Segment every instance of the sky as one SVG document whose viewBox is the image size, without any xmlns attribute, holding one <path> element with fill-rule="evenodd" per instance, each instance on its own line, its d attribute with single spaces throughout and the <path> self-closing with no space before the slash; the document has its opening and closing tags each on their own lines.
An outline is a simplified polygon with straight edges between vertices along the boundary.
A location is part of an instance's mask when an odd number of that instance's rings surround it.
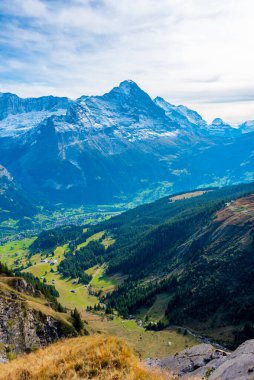
<svg viewBox="0 0 254 380">
<path fill-rule="evenodd" d="M 0 92 L 14 92 L 23 97 L 40 96 L 49 94 L 74 98 L 84 95 L 99 95 L 105 93 L 125 79 L 132 79 L 152 97 L 161 96 L 173 104 L 183 104 L 196 110 L 209 122 L 216 117 L 221 117 L 226 121 L 235 124 L 254 118 L 254 24 L 253 20 L 254 8 L 254 0 L 85 0 L 0 0 Z"/>
</svg>

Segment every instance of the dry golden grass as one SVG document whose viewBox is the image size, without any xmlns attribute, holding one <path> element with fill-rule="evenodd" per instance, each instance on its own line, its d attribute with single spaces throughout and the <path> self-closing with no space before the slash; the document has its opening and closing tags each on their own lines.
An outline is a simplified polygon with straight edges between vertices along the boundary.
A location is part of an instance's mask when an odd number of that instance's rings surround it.
<svg viewBox="0 0 254 380">
<path fill-rule="evenodd" d="M 58 342 L 44 349 L 40 349 L 33 353 L 19 357 L 9 363 L 0 365 L 0 380 L 54 380 L 63 379 L 67 380 L 84 379 L 113 380 L 160 380 L 171 379 L 170 374 L 166 375 L 157 370 L 153 371 L 146 368 L 142 364 L 132 350 L 123 340 L 113 337 L 95 335 L 90 337 L 84 337 L 74 338 Z"/>
</svg>

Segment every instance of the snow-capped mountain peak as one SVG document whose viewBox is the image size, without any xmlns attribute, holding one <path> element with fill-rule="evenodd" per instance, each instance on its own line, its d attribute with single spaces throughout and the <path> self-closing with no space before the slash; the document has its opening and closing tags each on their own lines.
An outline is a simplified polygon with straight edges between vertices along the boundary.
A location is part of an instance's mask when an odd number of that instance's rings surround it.
<svg viewBox="0 0 254 380">
<path fill-rule="evenodd" d="M 221 161 L 213 147 L 219 146 L 222 152 L 226 146 L 234 152 L 238 147 L 231 137 L 241 132 L 217 118 L 209 126 L 197 112 L 182 105 L 176 106 L 159 97 L 154 100 L 133 81 L 128 80 L 122 82 L 107 93 L 101 96 L 82 96 L 73 102 L 65 98 L 46 97 L 22 99 L 13 94 L 1 94 L 0 99 L 0 150 L 1 162 L 12 174 L 25 190 L 46 199 L 68 202 L 106 202 L 127 194 L 133 194 L 143 188 L 149 183 L 166 183 L 178 190 L 182 189 L 182 185 L 192 188 L 209 183 L 213 185 L 222 174 L 225 178 L 227 172 L 220 173 Z M 252 158 L 248 152 L 253 150 L 252 140 L 250 146 L 233 167 L 240 167 L 242 178 L 252 178 Z M 207 178 L 206 167 L 203 175 L 199 175 L 201 163 L 219 161 Z"/>
<path fill-rule="evenodd" d="M 128 80 L 120 83 L 119 87 L 114 87 L 111 91 L 101 96 L 82 96 L 69 107 L 66 118 L 69 123 L 83 124 L 84 129 L 89 128 L 89 132 L 93 128 L 97 129 L 116 128 L 120 131 L 124 129 L 125 133 L 130 128 L 129 133 L 133 133 L 137 128 L 140 132 L 144 128 L 158 132 L 158 130 L 167 130 L 172 129 L 171 122 L 166 116 L 164 110 L 153 102 L 149 95 L 142 90 L 135 82 Z"/>
<path fill-rule="evenodd" d="M 227 125 L 228 126 L 230 125 L 226 123 L 220 118 L 216 118 L 212 121 L 211 125 L 223 126 Z"/>
<path fill-rule="evenodd" d="M 215 118 L 212 122 L 212 123 L 207 126 L 208 132 L 216 136 L 223 136 L 232 137 L 237 135 L 241 133 L 240 132 L 239 129 L 234 128 L 229 124 L 225 122 L 220 118 Z"/>
<path fill-rule="evenodd" d="M 119 85 L 118 88 L 125 92 L 125 90 L 128 94 L 131 90 L 136 89 L 141 90 L 140 88 L 134 81 L 130 80 L 126 80 L 122 81 Z"/>
<path fill-rule="evenodd" d="M 160 107 L 165 110 L 167 116 L 171 118 L 173 121 L 178 122 L 184 126 L 189 126 L 193 127 L 193 125 L 201 127 L 203 127 L 206 125 L 206 121 L 202 119 L 202 118 L 197 112 L 190 109 L 182 105 L 177 106 L 172 104 L 168 102 L 164 99 L 160 97 L 156 97 L 153 102 Z"/>
<path fill-rule="evenodd" d="M 119 86 L 114 87 L 111 91 L 103 95 L 102 98 L 109 100 L 125 101 L 128 100 L 128 102 L 133 101 L 131 102 L 137 104 L 140 103 L 147 103 L 152 107 L 154 107 L 153 102 L 149 95 L 138 86 L 135 82 L 130 80 L 127 80 L 120 83 Z"/>
</svg>

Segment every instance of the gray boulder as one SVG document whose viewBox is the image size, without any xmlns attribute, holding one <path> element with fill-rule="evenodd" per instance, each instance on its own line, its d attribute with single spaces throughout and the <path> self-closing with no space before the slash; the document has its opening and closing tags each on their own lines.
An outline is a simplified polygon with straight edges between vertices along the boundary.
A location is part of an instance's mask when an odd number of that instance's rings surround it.
<svg viewBox="0 0 254 380">
<path fill-rule="evenodd" d="M 200 344 L 176 354 L 175 356 L 170 356 L 166 358 L 157 361 L 153 363 L 152 361 L 146 362 L 150 365 L 155 365 L 167 370 L 171 371 L 174 375 L 183 377 L 186 375 L 188 378 L 193 372 L 197 376 L 204 376 L 210 371 L 210 367 L 207 366 L 210 364 L 211 368 L 215 369 L 226 360 L 227 353 L 221 350 L 215 348 L 210 344 Z"/>
<path fill-rule="evenodd" d="M 185 350 L 179 353 L 174 356 L 170 356 L 163 359 L 154 360 L 150 359 L 147 361 L 147 365 L 152 366 L 158 366 L 182 378 L 190 378 L 194 377 L 202 379 L 215 380 L 254 380 L 254 339 L 247 341 L 238 347 L 234 352 L 230 353 L 216 348 L 209 344 L 201 344 Z"/>
<path fill-rule="evenodd" d="M 247 380 L 254 379 L 254 339 L 247 341 L 238 347 L 232 354 L 227 357 L 226 361 L 219 366 L 215 371 L 211 373 L 210 380 L 215 380 L 219 379 L 226 380 Z"/>
</svg>

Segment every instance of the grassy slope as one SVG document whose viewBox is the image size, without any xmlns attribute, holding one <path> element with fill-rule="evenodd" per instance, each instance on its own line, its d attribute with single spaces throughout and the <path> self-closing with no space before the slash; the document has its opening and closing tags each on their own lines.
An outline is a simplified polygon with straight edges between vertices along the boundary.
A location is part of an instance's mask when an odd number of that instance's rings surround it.
<svg viewBox="0 0 254 380">
<path fill-rule="evenodd" d="M 45 259 L 45 255 L 38 253 L 34 254 L 32 257 L 28 258 L 29 254 L 29 247 L 36 238 L 30 238 L 9 242 L 0 247 L 0 261 L 7 264 L 11 268 L 15 268 L 15 260 L 19 260 L 18 266 L 22 265 L 26 266 L 29 260 L 33 265 L 24 270 L 43 280 L 45 278 L 48 284 L 54 284 L 60 295 L 59 301 L 64 306 L 71 309 L 76 307 L 80 310 L 84 309 L 88 306 L 92 306 L 98 303 L 98 298 L 92 295 L 90 295 L 87 288 L 80 284 L 73 284 L 73 280 L 69 279 L 63 279 L 57 270 L 57 266 L 64 258 L 64 253 L 68 251 L 68 244 L 57 247 L 54 251 L 47 259 L 51 260 L 55 259 L 59 262 L 52 266 L 48 263 L 41 263 L 41 259 Z M 88 272 L 94 277 L 91 282 L 91 286 L 97 291 L 101 289 L 104 291 L 112 291 L 116 285 L 122 281 L 120 275 L 108 276 L 105 275 L 105 266 L 89 268 Z M 98 240 L 104 235 L 104 231 L 100 231 L 90 237 L 84 242 L 78 245 L 77 249 L 86 246 L 89 242 Z M 107 248 L 115 241 L 109 236 L 104 238 L 102 244 Z M 74 289 L 75 293 L 70 292 Z M 54 272 L 51 272 L 52 268 Z"/>
<path fill-rule="evenodd" d="M 9 379 L 16 380 L 43 380 L 54 379 L 71 380 L 78 379 L 117 380 L 151 380 L 155 379 L 160 380 L 166 379 L 166 376 L 161 373 L 146 369 L 141 363 L 130 347 L 126 343 L 114 337 L 96 336 L 71 339 L 59 342 L 30 354 L 14 360 L 10 363 L 0 365 L 0 379 L 5 380 Z"/>
<path fill-rule="evenodd" d="M 90 268 L 86 271 L 89 274 L 93 276 L 92 281 L 91 279 L 90 285 L 97 291 L 101 289 L 104 292 L 109 292 L 113 290 L 116 286 L 121 284 L 124 280 L 127 277 L 118 273 L 113 275 L 106 275 L 105 272 L 106 268 L 105 265 L 101 265 L 103 266 L 97 266 Z"/>
<path fill-rule="evenodd" d="M 84 312 L 83 315 L 88 324 L 90 331 L 95 332 L 101 331 L 100 332 L 108 335 L 114 335 L 124 339 L 139 353 L 142 358 L 152 357 L 150 358 L 163 357 L 170 354 L 174 354 L 179 351 L 180 351 L 197 343 L 192 336 L 184 336 L 174 331 L 165 330 L 158 332 L 146 331 L 133 320 L 123 320 L 117 316 L 114 320 L 106 319 L 97 314 Z M 9 290 L 18 294 L 24 299 L 26 300 L 28 306 L 33 309 L 41 312 L 65 323 L 69 324 L 69 315 L 67 314 L 56 312 L 47 306 L 47 301 L 43 298 L 35 298 L 27 295 L 21 294 L 9 287 L 14 278 L 8 278 L 4 277 L 0 279 L 0 290 Z M 73 298 L 70 302 L 75 306 L 77 302 L 79 295 L 70 293 Z"/>
<path fill-rule="evenodd" d="M 149 318 L 149 321 L 153 322 L 157 322 L 164 319 L 165 315 L 165 311 L 166 311 L 169 299 L 169 297 L 168 293 L 162 293 L 157 295 L 156 295 L 154 303 L 148 308 L 143 307 L 139 309 L 137 313 L 137 317 L 143 320 L 147 317 Z"/>
<path fill-rule="evenodd" d="M 11 241 L 1 246 L 0 247 L 0 261 L 6 264 L 11 268 L 14 267 L 14 261 L 18 259 L 22 260 L 21 261 L 21 264 L 26 264 L 27 261 L 26 258 L 28 254 L 28 249 L 35 239 L 36 238 L 28 238 L 24 239 L 15 241 Z"/>
<path fill-rule="evenodd" d="M 25 270 L 31 273 L 35 276 L 41 278 L 41 277 L 45 278 L 48 284 L 54 284 L 60 295 L 59 300 L 63 305 L 71 309 L 76 307 L 81 310 L 88 306 L 92 306 L 98 302 L 97 297 L 93 296 L 88 293 L 88 289 L 82 284 L 73 284 L 73 280 L 69 279 L 65 279 L 58 273 L 57 268 L 57 264 L 52 266 L 47 263 L 40 263 L 41 258 L 42 258 L 40 254 L 36 254 L 31 257 L 31 261 L 34 265 Z M 68 245 L 66 244 L 61 247 L 57 247 L 54 251 L 54 255 L 49 257 L 48 259 L 58 259 L 58 264 L 64 259 L 64 252 L 68 249 Z M 96 240 L 100 238 L 104 233 L 98 233 L 92 236 L 88 239 L 82 244 L 86 245 L 92 240 Z M 71 292 L 73 289 L 75 293 Z M 54 272 L 51 272 L 52 268 Z"/>
<path fill-rule="evenodd" d="M 143 328 L 138 326 L 134 320 L 124 320 L 116 316 L 113 320 L 97 314 L 85 312 L 83 315 L 84 319 L 88 322 L 89 327 L 95 332 L 98 332 L 116 336 L 125 339 L 139 354 L 144 359 L 149 357 L 152 358 L 160 358 L 181 351 L 198 343 L 190 334 L 185 336 L 172 330 L 164 330 L 157 332 L 147 331 Z"/>
<path fill-rule="evenodd" d="M 77 246 L 77 250 L 83 247 L 85 247 L 92 241 L 97 241 L 104 235 L 105 231 L 99 231 L 99 232 L 93 235 L 86 239 L 86 241 L 82 243 Z"/>
</svg>

